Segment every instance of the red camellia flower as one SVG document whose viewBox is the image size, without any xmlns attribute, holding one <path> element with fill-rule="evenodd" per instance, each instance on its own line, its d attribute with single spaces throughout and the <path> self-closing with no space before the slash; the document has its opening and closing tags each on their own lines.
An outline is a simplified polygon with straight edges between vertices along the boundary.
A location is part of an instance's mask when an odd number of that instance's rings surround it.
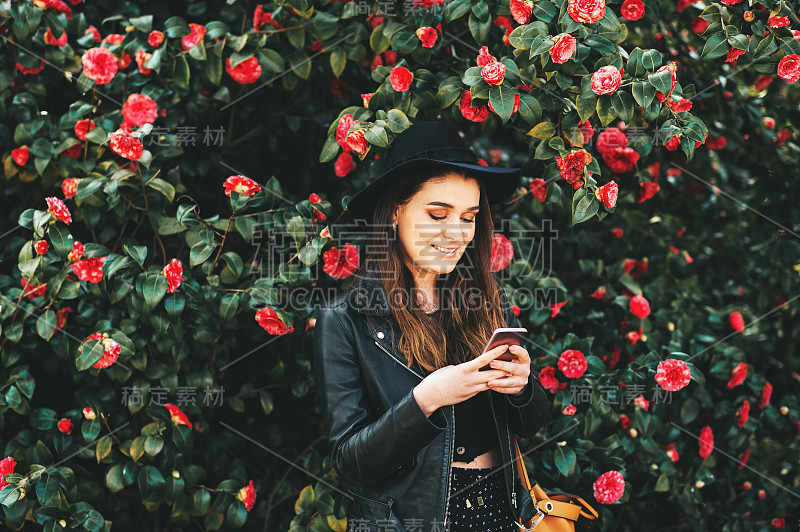
<svg viewBox="0 0 800 532">
<path fill-rule="evenodd" d="M 422 27 L 417 29 L 415 33 L 420 40 L 422 47 L 427 48 L 432 48 L 435 44 L 438 38 L 438 34 L 435 28 L 431 27 Z"/>
<path fill-rule="evenodd" d="M 760 409 L 764 409 L 770 402 L 771 395 L 773 387 L 768 381 L 766 381 L 760 393 L 758 405 Z"/>
<path fill-rule="evenodd" d="M 62 181 L 61 186 L 66 199 L 71 199 L 76 195 L 78 183 L 81 178 L 67 178 Z"/>
<path fill-rule="evenodd" d="M 737 469 L 741 469 L 745 466 L 750 454 L 750 450 L 749 448 L 744 451 L 745 452 L 740 453 L 738 457 L 738 461 L 740 462 L 737 467 Z"/>
<path fill-rule="evenodd" d="M 520 314 L 520 310 L 519 306 L 515 305 L 513 305 L 512 304 L 511 309 L 514 314 L 514 315 L 518 317 Z"/>
<path fill-rule="evenodd" d="M 334 166 L 336 176 L 341 178 L 347 176 L 355 167 L 355 163 L 352 156 L 346 152 L 342 152 L 338 156 Z"/>
<path fill-rule="evenodd" d="M 359 122 L 353 120 L 353 115 L 349 112 L 341 117 L 337 126 L 335 137 L 336 141 L 346 153 L 352 151 L 351 147 L 346 143 L 346 138 L 348 131 L 352 125 Z"/>
<path fill-rule="evenodd" d="M 650 401 L 646 400 L 642 395 L 640 395 L 634 399 L 634 405 L 645 410 L 648 410 L 649 408 Z"/>
<path fill-rule="evenodd" d="M 488 64 L 481 69 L 481 77 L 490 85 L 495 86 L 503 83 L 506 71 L 506 65 L 497 61 Z"/>
<path fill-rule="evenodd" d="M 778 64 L 777 72 L 778 76 L 788 82 L 796 82 L 800 77 L 800 55 L 795 54 L 791 54 L 783 57 Z"/>
<path fill-rule="evenodd" d="M 591 89 L 595 94 L 602 95 L 614 93 L 620 87 L 622 77 L 620 72 L 614 65 L 607 65 L 599 69 L 592 75 L 591 82 Z"/>
<path fill-rule="evenodd" d="M 730 327 L 737 332 L 743 332 L 745 327 L 744 320 L 742 315 L 739 311 L 735 311 L 729 314 L 728 321 Z"/>
<path fill-rule="evenodd" d="M 44 69 L 45 63 L 44 59 L 42 58 L 38 67 L 28 68 L 17 62 L 15 65 L 18 71 L 26 75 L 39 73 L 40 71 Z"/>
<path fill-rule="evenodd" d="M 52 213 L 56 219 L 68 225 L 70 224 L 72 220 L 70 212 L 62 200 L 55 197 L 47 197 L 46 200 L 48 207 L 47 211 Z"/>
<path fill-rule="evenodd" d="M 499 233 L 494 233 L 492 243 L 490 267 L 491 271 L 498 271 L 504 269 L 511 261 L 513 257 L 513 245 L 505 236 Z"/>
<path fill-rule="evenodd" d="M 558 368 L 566 377 L 573 378 L 580 378 L 587 369 L 588 365 L 584 355 L 581 351 L 569 349 L 562 352 L 557 363 Z"/>
<path fill-rule="evenodd" d="M 606 7 L 605 0 L 569 0 L 567 11 L 570 17 L 577 22 L 584 23 L 593 23 L 597 22 L 605 16 Z"/>
<path fill-rule="evenodd" d="M 255 319 L 265 331 L 272 335 L 282 335 L 294 332 L 293 325 L 292 323 L 288 329 L 275 310 L 269 307 L 259 309 L 256 313 Z"/>
<path fill-rule="evenodd" d="M 273 19 L 272 14 L 268 12 L 264 12 L 262 4 L 256 6 L 254 13 L 253 22 L 254 29 L 256 32 L 260 31 L 262 26 L 269 24 L 273 25 L 277 29 L 281 29 L 282 27 L 278 22 Z"/>
<path fill-rule="evenodd" d="M 134 161 L 138 160 L 141 156 L 143 151 L 143 146 L 140 140 L 124 129 L 122 127 L 109 135 L 109 145 L 112 151 L 122 157 Z"/>
<path fill-rule="evenodd" d="M 637 202 L 641 203 L 654 196 L 660 189 L 659 183 L 649 182 L 642 182 L 639 189 L 638 194 Z"/>
<path fill-rule="evenodd" d="M 148 43 L 150 46 L 157 47 L 164 41 L 164 34 L 160 31 L 155 30 L 150 32 L 148 36 Z"/>
<path fill-rule="evenodd" d="M 345 243 L 343 247 L 339 249 L 335 246 L 323 253 L 323 263 L 324 261 L 323 271 L 329 275 L 337 279 L 343 279 L 348 277 L 353 274 L 358 267 L 360 258 L 357 248 L 349 243 Z"/>
<path fill-rule="evenodd" d="M 554 43 L 549 52 L 553 62 L 559 64 L 564 63 L 570 59 L 576 50 L 576 39 L 571 35 L 566 33 L 562 33 L 553 38 Z"/>
<path fill-rule="evenodd" d="M 80 260 L 85 250 L 85 246 L 79 241 L 74 241 L 73 248 L 68 255 L 68 260 L 72 262 L 76 262 L 76 261 Z"/>
<path fill-rule="evenodd" d="M 767 24 L 772 28 L 778 28 L 788 26 L 790 23 L 789 17 L 783 16 L 772 16 L 768 18 Z"/>
<path fill-rule="evenodd" d="M 49 45 L 53 46 L 62 47 L 67 44 L 67 33 L 62 31 L 62 34 L 57 40 L 49 28 L 48 29 L 43 37 L 44 42 Z"/>
<path fill-rule="evenodd" d="M 616 238 L 620 238 L 622 237 L 624 233 L 623 229 L 619 228 L 616 228 L 612 230 L 612 232 Z"/>
<path fill-rule="evenodd" d="M 480 123 L 486 120 L 489 112 L 486 106 L 471 107 L 471 94 L 469 90 L 465 90 L 461 97 L 459 109 L 464 117 L 465 118 L 471 121 Z"/>
<path fill-rule="evenodd" d="M 91 408 L 89 407 L 85 407 L 82 411 L 82 413 L 85 419 L 90 420 L 96 419 L 96 415 L 95 411 Z"/>
<path fill-rule="evenodd" d="M 705 426 L 701 431 L 699 439 L 699 454 L 704 460 L 710 455 L 713 450 L 714 446 L 714 441 L 713 432 L 710 426 Z"/>
<path fill-rule="evenodd" d="M 78 121 L 77 121 L 74 127 L 74 131 L 77 137 L 81 140 L 86 140 L 86 134 L 97 126 L 95 124 L 91 119 L 83 119 Z"/>
<path fill-rule="evenodd" d="M 631 421 L 629 417 L 628 416 L 624 414 L 620 414 L 620 424 L 621 428 L 626 429 L 631 426 Z"/>
<path fill-rule="evenodd" d="M 618 197 L 618 186 L 616 182 L 612 180 L 598 189 L 595 193 L 596 198 L 609 208 L 614 208 Z"/>
<path fill-rule="evenodd" d="M 744 400 L 742 405 L 737 411 L 737 425 L 740 429 L 745 425 L 748 419 L 749 413 L 749 400 Z"/>
<path fill-rule="evenodd" d="M 625 0 L 621 7 L 621 16 L 627 20 L 632 21 L 640 20 L 645 12 L 645 6 L 642 0 Z"/>
<path fill-rule="evenodd" d="M 663 447 L 663 448 L 668 456 L 672 462 L 677 462 L 679 459 L 679 455 L 675 447 L 673 442 Z"/>
<path fill-rule="evenodd" d="M 161 272 L 165 275 L 167 282 L 167 293 L 174 293 L 181 284 L 183 270 L 181 261 L 173 257 L 168 265 L 163 268 Z"/>
<path fill-rule="evenodd" d="M 733 47 L 728 50 L 727 56 L 725 62 L 731 63 L 735 63 L 738 57 L 746 53 L 746 50 L 743 50 Z"/>
<path fill-rule="evenodd" d="M 109 83 L 113 79 L 119 68 L 119 65 L 115 56 L 108 49 L 100 47 L 96 47 L 88 50 L 83 54 L 82 59 L 83 73 L 87 78 L 91 79 L 98 85 Z"/>
<path fill-rule="evenodd" d="M 231 62 L 230 57 L 226 58 L 225 67 L 226 72 L 239 84 L 251 84 L 258 80 L 262 74 L 262 68 L 256 57 L 252 56 L 233 67 Z"/>
<path fill-rule="evenodd" d="M 727 383 L 727 387 L 731 389 L 739 385 L 743 382 L 746 377 L 748 369 L 748 365 L 746 363 L 740 362 L 732 371 L 731 377 Z"/>
<path fill-rule="evenodd" d="M 398 66 L 393 68 L 389 76 L 390 83 L 393 89 L 397 92 L 405 92 L 409 89 L 414 78 L 414 74 L 410 70 L 403 66 Z"/>
<path fill-rule="evenodd" d="M 723 148 L 727 145 L 727 141 L 725 137 L 721 137 L 709 136 L 706 141 L 706 147 L 710 150 L 718 150 Z"/>
<path fill-rule="evenodd" d="M 484 45 L 480 48 L 479 53 L 476 60 L 477 66 L 484 67 L 489 64 L 496 61 L 495 57 L 490 54 L 488 50 L 488 47 Z"/>
<path fill-rule="evenodd" d="M 506 29 L 502 38 L 503 44 L 510 44 L 509 37 L 514 28 L 511 22 L 511 18 L 507 16 L 499 16 L 493 21 L 493 25 Z"/>
<path fill-rule="evenodd" d="M 631 313 L 638 317 L 643 319 L 650 315 L 650 309 L 649 302 L 642 295 L 637 295 L 631 298 L 629 306 Z"/>
<path fill-rule="evenodd" d="M 529 186 L 529 190 L 536 199 L 541 202 L 545 202 L 547 194 L 547 190 L 548 184 L 544 179 L 539 178 L 535 178 L 531 180 Z"/>
<path fill-rule="evenodd" d="M 691 24 L 691 28 L 693 32 L 697 34 L 701 34 L 707 29 L 711 22 L 705 20 L 698 16 L 693 21 Z"/>
<path fill-rule="evenodd" d="M 626 135 L 622 131 L 615 127 L 606 127 L 598 136 L 596 148 L 602 155 L 611 150 L 618 148 L 624 148 L 628 146 L 628 140 Z"/>
<path fill-rule="evenodd" d="M 656 382 L 666 391 L 677 391 L 682 389 L 690 383 L 691 379 L 691 371 L 688 365 L 684 361 L 675 359 L 667 359 L 658 363 L 657 372 L 655 378 Z"/>
<path fill-rule="evenodd" d="M 26 144 L 20 147 L 12 150 L 12 160 L 20 166 L 24 166 L 27 162 L 29 158 L 30 154 L 30 149 Z"/>
<path fill-rule="evenodd" d="M 152 73 L 152 69 L 148 68 L 144 66 L 147 61 L 152 57 L 152 54 L 148 53 L 145 50 L 141 49 L 136 51 L 135 55 L 135 59 L 139 72 L 144 75 L 148 75 Z"/>
<path fill-rule="evenodd" d="M 102 269 L 104 263 L 107 257 L 91 257 L 89 258 L 81 259 L 71 264 L 72 271 L 77 275 L 80 280 L 96 284 L 100 282 L 103 274 Z"/>
<path fill-rule="evenodd" d="M 43 297 L 46 293 L 47 283 L 43 283 L 36 285 L 29 283 L 25 278 L 21 278 L 20 283 L 23 290 L 23 295 L 31 301 L 39 297 Z"/>
<path fill-rule="evenodd" d="M 600 300 L 604 300 L 606 297 L 607 292 L 605 287 L 598 287 L 589 297 Z"/>
<path fill-rule="evenodd" d="M 376 93 L 373 92 L 369 93 L 362 93 L 361 96 L 364 108 L 368 108 L 369 102 L 371 98 L 371 97 Z"/>
<path fill-rule="evenodd" d="M 44 254 L 48 252 L 49 246 L 48 242 L 45 240 L 40 240 L 36 242 L 34 247 L 36 252 L 39 254 Z"/>
<path fill-rule="evenodd" d="M 369 149 L 369 144 L 365 137 L 365 129 L 359 128 L 351 131 L 346 135 L 345 140 L 352 151 L 360 155 L 364 155 Z"/>
<path fill-rule="evenodd" d="M 126 101 L 123 105 L 122 110 L 123 117 L 133 126 L 140 127 L 146 124 L 152 124 L 156 119 L 158 115 L 158 107 L 156 102 L 150 97 L 144 94 L 135 93 L 129 95 Z"/>
<path fill-rule="evenodd" d="M 229 198 L 231 195 L 231 191 L 235 191 L 241 195 L 246 195 L 252 197 L 257 193 L 261 191 L 261 186 L 253 180 L 243 175 L 234 175 L 227 178 L 223 185 L 225 193 Z"/>
<path fill-rule="evenodd" d="M 238 499 L 243 502 L 248 513 L 253 508 L 256 498 L 257 492 L 253 485 L 253 481 L 251 479 L 248 485 L 240 489 L 237 495 Z"/>
<path fill-rule="evenodd" d="M 57 425 L 58 430 L 62 433 L 68 435 L 72 433 L 73 427 L 73 423 L 70 419 L 62 418 Z"/>
<path fill-rule="evenodd" d="M 623 496 L 625 485 L 624 479 L 621 473 L 617 471 L 608 471 L 600 476 L 593 484 L 593 491 L 595 499 L 602 504 L 611 504 L 616 502 Z"/>
<path fill-rule="evenodd" d="M 555 317 L 560 312 L 561 308 L 567 304 L 569 300 L 565 300 L 565 301 L 558 303 L 552 303 L 550 306 L 550 317 Z"/>
<path fill-rule="evenodd" d="M 591 156 L 585 149 L 577 149 L 569 152 L 564 157 L 556 156 L 556 162 L 562 178 L 572 185 L 574 189 L 578 189 L 583 183 L 583 172 L 585 165 L 591 162 Z"/>
<path fill-rule="evenodd" d="M 577 410 L 577 409 L 574 405 L 570 404 L 568 404 L 562 411 L 563 416 L 564 415 L 574 415 Z"/>
<path fill-rule="evenodd" d="M 100 43 L 101 41 L 101 36 L 99 31 L 95 26 L 91 25 L 90 24 L 86 30 L 85 29 L 84 35 L 88 33 L 92 34 L 94 43 Z"/>
<path fill-rule="evenodd" d="M 90 340 L 94 340 L 101 341 L 104 347 L 104 351 L 101 357 L 92 367 L 99 369 L 102 369 L 108 367 L 117 361 L 122 349 L 121 345 L 114 341 L 107 333 L 95 332 L 84 340 L 79 348 L 79 352 L 83 353 L 84 343 Z"/>
<path fill-rule="evenodd" d="M 57 311 L 56 316 L 57 320 L 56 327 L 56 331 L 61 330 L 65 326 L 67 317 L 69 313 L 74 310 L 70 307 L 65 307 Z"/>
<path fill-rule="evenodd" d="M 4 478 L 5 476 L 13 473 L 16 465 L 16 461 L 11 457 L 5 457 L 0 463 L 0 490 L 8 484 Z"/>
<path fill-rule="evenodd" d="M 634 170 L 636 162 L 638 161 L 640 156 L 638 152 L 628 147 L 618 147 L 608 150 L 601 154 L 605 164 L 615 173 L 621 174 L 630 172 Z"/>
<path fill-rule="evenodd" d="M 187 416 L 175 405 L 171 403 L 165 403 L 163 406 L 169 411 L 171 419 L 174 425 L 186 425 L 190 429 L 192 429 L 192 425 Z"/>
<path fill-rule="evenodd" d="M 188 50 L 202 42 L 206 33 L 206 28 L 202 25 L 193 23 L 189 23 L 190 33 L 181 37 L 182 46 L 184 50 Z"/>
<path fill-rule="evenodd" d="M 781 518 L 773 518 L 771 522 L 772 527 L 775 529 L 784 529 L 785 527 L 785 519 Z"/>
<path fill-rule="evenodd" d="M 521 25 L 528 24 L 533 10 L 534 4 L 531 0 L 511 0 L 509 8 L 512 16 L 517 23 Z"/>
<path fill-rule="evenodd" d="M 544 388 L 554 394 L 556 393 L 558 389 L 562 389 L 566 387 L 567 383 L 562 383 L 557 380 L 555 376 L 555 368 L 551 366 L 548 366 L 539 371 L 538 376 L 540 382 Z"/>
</svg>

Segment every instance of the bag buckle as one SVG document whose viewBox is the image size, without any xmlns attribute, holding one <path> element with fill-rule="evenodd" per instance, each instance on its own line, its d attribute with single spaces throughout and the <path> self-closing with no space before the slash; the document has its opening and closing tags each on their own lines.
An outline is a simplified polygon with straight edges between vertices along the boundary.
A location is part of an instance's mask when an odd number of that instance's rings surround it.
<svg viewBox="0 0 800 532">
<path fill-rule="evenodd" d="M 532 526 L 528 527 L 520 523 L 515 521 L 515 524 L 522 530 L 526 532 L 532 532 L 545 516 L 546 514 L 541 511 L 538 507 L 534 505 L 535 510 L 536 509 L 538 517 L 532 520 Z"/>
</svg>

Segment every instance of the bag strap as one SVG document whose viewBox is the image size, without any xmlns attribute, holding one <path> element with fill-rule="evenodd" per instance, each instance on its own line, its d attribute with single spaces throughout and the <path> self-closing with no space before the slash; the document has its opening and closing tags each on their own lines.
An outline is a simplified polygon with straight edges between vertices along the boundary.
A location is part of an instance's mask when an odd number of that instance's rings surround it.
<svg viewBox="0 0 800 532">
<path fill-rule="evenodd" d="M 592 520 L 599 516 L 598 512 L 582 498 L 576 495 L 558 492 L 544 492 L 548 498 L 537 501 L 534 495 L 533 491 L 522 457 L 517 440 L 514 437 L 516 460 L 516 468 L 525 489 L 531 494 L 534 504 L 543 512 L 547 514 L 576 520 L 580 515 Z M 563 495 L 574 498 L 592 514 L 586 513 L 583 508 L 569 502 L 563 502 L 549 498 L 553 496 Z M 547 511 L 548 504 L 553 508 Z"/>
</svg>

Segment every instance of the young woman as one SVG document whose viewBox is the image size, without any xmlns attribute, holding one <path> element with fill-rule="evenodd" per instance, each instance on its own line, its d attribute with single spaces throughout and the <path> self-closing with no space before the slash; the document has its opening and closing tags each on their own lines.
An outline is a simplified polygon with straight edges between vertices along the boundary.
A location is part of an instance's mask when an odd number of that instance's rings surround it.
<svg viewBox="0 0 800 532">
<path fill-rule="evenodd" d="M 481 166 L 450 122 L 425 122 L 410 127 L 395 139 L 386 157 L 384 173 L 350 199 L 347 211 L 370 224 L 371 237 L 350 288 L 319 311 L 315 330 L 313 367 L 334 468 L 349 486 L 352 499 L 348 516 L 352 529 L 406 532 L 519 531 L 518 521 L 527 522 L 536 512 L 515 471 L 512 434 L 531 438 L 549 417 L 549 401 L 538 379 L 531 373 L 529 353 L 521 346 L 501 346 L 481 354 L 495 328 L 517 326 L 517 320 L 489 266 L 493 234 L 490 204 L 503 200 L 516 190 L 520 170 Z M 493 360 L 503 353 L 511 353 L 513 361 Z"/>
</svg>

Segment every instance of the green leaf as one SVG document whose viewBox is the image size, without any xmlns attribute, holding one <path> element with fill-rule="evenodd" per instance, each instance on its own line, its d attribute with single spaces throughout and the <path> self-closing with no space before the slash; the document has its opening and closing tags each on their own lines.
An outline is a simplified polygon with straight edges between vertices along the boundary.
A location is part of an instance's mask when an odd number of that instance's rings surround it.
<svg viewBox="0 0 800 532">
<path fill-rule="evenodd" d="M 55 311 L 48 309 L 39 316 L 36 326 L 37 334 L 46 341 L 50 340 L 55 332 L 57 323 L 57 316 Z"/>
<path fill-rule="evenodd" d="M 146 437 L 144 436 L 138 436 L 131 443 L 129 452 L 131 457 L 134 462 L 138 461 L 144 454 Z"/>
<path fill-rule="evenodd" d="M 647 83 L 643 81 L 635 81 L 632 86 L 632 93 L 633 97 L 642 109 L 648 107 L 655 97 L 656 89 L 651 83 Z"/>
<path fill-rule="evenodd" d="M 142 285 L 142 294 L 147 305 L 151 309 L 155 308 L 160 302 L 166 294 L 168 285 L 165 275 L 159 272 L 148 272 Z"/>
<path fill-rule="evenodd" d="M 147 254 L 147 246 L 130 246 L 124 243 L 123 250 L 132 258 L 142 267 L 143 267 Z"/>
<path fill-rule="evenodd" d="M 575 453 L 572 449 L 567 447 L 557 446 L 554 452 L 554 461 L 557 468 L 564 477 L 568 476 L 577 463 L 577 458 Z"/>
<path fill-rule="evenodd" d="M 542 139 L 546 139 L 552 137 L 556 131 L 556 125 L 549 121 L 545 121 L 538 124 L 531 129 L 527 134 L 536 138 Z"/>
<path fill-rule="evenodd" d="M 228 508 L 226 515 L 226 523 L 234 528 L 239 528 L 247 521 L 247 510 L 243 503 L 238 500 L 234 500 Z"/>
<path fill-rule="evenodd" d="M 657 50 L 646 50 L 642 55 L 642 59 L 641 61 L 644 68 L 649 72 L 653 72 L 661 66 L 662 62 L 662 57 L 661 53 Z"/>
<path fill-rule="evenodd" d="M 612 105 L 610 96 L 606 95 L 598 96 L 596 108 L 597 113 L 602 125 L 605 126 L 612 122 L 617 115 Z"/>
<path fill-rule="evenodd" d="M 576 100 L 576 105 L 579 116 L 582 121 L 589 120 L 594 113 L 597 105 L 597 95 L 591 91 L 587 91 L 580 94 Z"/>
<path fill-rule="evenodd" d="M 94 364 L 101 358 L 104 352 L 104 347 L 103 343 L 97 340 L 90 340 L 83 344 L 83 351 L 76 360 L 76 366 L 79 371 L 83 371 L 90 368 Z"/>
<path fill-rule="evenodd" d="M 612 106 L 614 110 L 623 122 L 627 123 L 633 120 L 634 112 L 634 99 L 630 94 L 623 90 L 618 90 L 613 94 L 611 96 Z"/>
<path fill-rule="evenodd" d="M 661 70 L 663 71 L 647 75 L 648 82 L 658 91 L 666 96 L 671 92 L 672 86 L 672 74 L 667 70 Z"/>
<path fill-rule="evenodd" d="M 520 107 L 518 112 L 524 121 L 528 124 L 533 124 L 541 119 L 542 109 L 538 100 L 530 94 L 522 94 L 520 97 Z"/>
<path fill-rule="evenodd" d="M 625 68 L 625 72 L 633 78 L 639 78 L 645 74 L 646 70 L 642 62 L 644 53 L 642 49 L 637 46 L 629 55 Z"/>
<path fill-rule="evenodd" d="M 96 459 L 99 464 L 110 452 L 112 448 L 113 440 L 111 437 L 104 437 L 99 440 L 97 444 L 95 449 Z"/>
<path fill-rule="evenodd" d="M 370 47 L 375 55 L 381 54 L 387 50 L 392 42 L 384 35 L 384 28 L 382 24 L 373 29 L 369 39 Z"/>
<path fill-rule="evenodd" d="M 58 420 L 57 412 L 48 408 L 37 408 L 31 412 L 30 418 L 29 422 L 32 428 L 40 430 L 49 430 L 54 427 Z"/>
<path fill-rule="evenodd" d="M 330 58 L 330 63 L 332 71 L 335 77 L 339 78 L 344 70 L 346 65 L 347 58 L 345 50 L 343 48 L 339 47 L 331 53 Z"/>
<path fill-rule="evenodd" d="M 495 111 L 500 117 L 503 123 L 507 122 L 512 115 L 515 99 L 514 95 L 516 91 L 503 85 L 497 85 L 490 88 L 490 101 Z"/>
<path fill-rule="evenodd" d="M 216 247 L 208 244 L 202 241 L 197 241 L 192 247 L 190 251 L 190 267 L 194 267 L 203 263 L 210 257 Z"/>
<path fill-rule="evenodd" d="M 388 117 L 386 121 L 389 128 L 394 134 L 399 134 L 410 127 L 410 121 L 404 112 L 398 109 L 391 109 L 387 112 Z"/>
<path fill-rule="evenodd" d="M 234 318 L 235 314 L 239 307 L 240 294 L 228 292 L 223 295 L 220 302 L 219 311 L 220 318 L 225 321 L 230 321 Z"/>
<path fill-rule="evenodd" d="M 190 69 L 185 55 L 179 55 L 175 60 L 173 74 L 173 80 L 178 87 L 184 89 L 188 89 L 189 85 Z"/>
<path fill-rule="evenodd" d="M 153 178 L 149 180 L 148 186 L 156 190 L 162 194 L 171 202 L 174 200 L 175 195 L 175 191 L 174 186 L 162 179 L 158 178 Z"/>
<path fill-rule="evenodd" d="M 587 220 L 596 214 L 599 209 L 600 203 L 595 197 L 592 192 L 585 188 L 579 188 L 575 193 L 573 197 L 572 208 L 572 225 L 574 226 Z"/>
<path fill-rule="evenodd" d="M 306 53 L 299 51 L 293 51 L 289 56 L 289 63 L 290 67 L 295 74 L 301 78 L 307 80 L 310 76 L 312 64 L 310 58 Z"/>
<path fill-rule="evenodd" d="M 724 34 L 718 34 L 710 37 L 706 42 L 699 58 L 709 60 L 720 58 L 726 55 L 730 47 Z"/>
</svg>

